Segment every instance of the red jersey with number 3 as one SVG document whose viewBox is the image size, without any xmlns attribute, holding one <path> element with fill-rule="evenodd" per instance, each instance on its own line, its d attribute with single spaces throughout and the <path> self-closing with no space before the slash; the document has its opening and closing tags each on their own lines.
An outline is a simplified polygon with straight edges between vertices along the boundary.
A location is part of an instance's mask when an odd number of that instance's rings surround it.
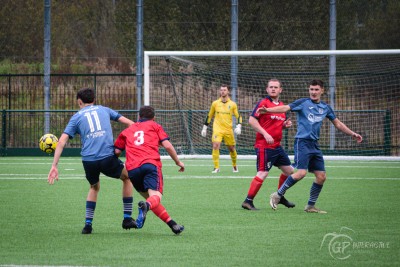
<svg viewBox="0 0 400 267">
<path fill-rule="evenodd" d="M 140 120 L 121 132 L 114 144 L 115 148 L 122 150 L 126 150 L 126 160 L 125 165 L 128 171 L 136 168 L 146 163 L 150 163 L 156 166 L 162 167 L 159 150 L 159 146 L 163 140 L 169 140 L 169 137 L 162 127 L 162 126 L 157 123 L 153 120 Z"/>
<path fill-rule="evenodd" d="M 273 149 L 279 146 L 282 138 L 282 133 L 284 121 L 286 120 L 286 113 L 271 113 L 259 114 L 258 109 L 264 106 L 268 108 L 273 107 L 285 105 L 280 101 L 277 103 L 273 102 L 273 100 L 269 97 L 267 97 L 258 102 L 253 111 L 251 115 L 252 116 L 257 119 L 260 125 L 274 140 L 274 144 L 268 144 L 265 139 L 263 135 L 257 132 L 256 137 L 254 148 L 269 148 Z"/>
</svg>

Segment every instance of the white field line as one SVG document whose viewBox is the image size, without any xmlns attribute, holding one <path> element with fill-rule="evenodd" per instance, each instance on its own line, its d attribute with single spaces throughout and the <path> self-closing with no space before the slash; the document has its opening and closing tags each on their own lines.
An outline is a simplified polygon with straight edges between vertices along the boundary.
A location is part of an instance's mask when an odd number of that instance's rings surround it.
<svg viewBox="0 0 400 267">
<path fill-rule="evenodd" d="M 375 163 L 380 165 L 374 165 L 373 168 L 396 169 L 400 169 L 400 164 L 397 166 L 384 166 L 383 163 L 388 163 L 393 164 L 393 162 L 370 162 L 372 161 L 368 162 L 369 167 Z M 27 165 L 44 165 L 51 166 L 51 162 L 45 163 L 34 163 L 8 162 L 0 162 L 0 165 L 22 165 L 20 164 Z M 325 165 L 326 168 L 360 168 L 360 165 L 348 165 L 344 166 L 338 165 Z M 195 165 L 185 164 L 185 166 L 188 167 L 208 167 L 212 168 L 212 164 L 211 163 L 209 164 L 193 164 Z M 62 163 L 58 164 L 61 166 L 66 165 L 78 165 L 80 168 L 82 164 L 81 162 L 76 162 L 78 163 Z M 251 164 L 238 164 L 238 167 L 255 167 L 255 162 Z M 164 163 L 163 166 L 174 167 L 177 165 L 167 162 L 169 163 Z M 229 164 L 220 164 L 220 166 L 225 167 L 229 167 L 233 165 Z M 75 170 L 73 169 L 64 169 L 67 170 Z M 357 164 L 359 164 L 355 162 L 351 163 Z M 188 162 L 184 161 L 184 163 Z"/>
<path fill-rule="evenodd" d="M 360 163 L 382 162 L 391 162 L 396 161 L 400 162 L 400 156 L 324 156 L 325 161 L 339 161 L 348 162 L 348 161 Z M 48 162 L 52 162 L 53 156 L 47 157 L 38 157 L 34 158 L 26 157 L 0 157 L 0 162 L 25 162 L 30 161 L 37 162 L 41 161 Z M 179 158 L 184 161 L 208 161 L 212 160 L 211 155 L 178 155 Z M 238 160 L 243 161 L 255 161 L 256 157 L 255 155 L 238 155 Z M 61 162 L 68 161 L 72 161 L 81 162 L 81 157 L 64 157 L 60 160 Z M 230 160 L 230 155 L 220 155 L 220 160 Z M 171 160 L 169 156 L 161 156 L 161 160 Z M 289 154 L 289 159 L 293 160 L 294 156 Z M 120 160 L 126 160 L 123 156 Z"/>
<path fill-rule="evenodd" d="M 61 265 L 0 265 L 0 267 L 96 267 L 94 266 L 80 266 L 76 265 L 78 266 Z"/>
<path fill-rule="evenodd" d="M 220 174 L 215 175 L 197 175 L 199 176 L 193 175 L 188 176 L 182 175 L 178 176 L 170 175 L 164 175 L 164 178 L 168 180 L 171 179 L 178 179 L 176 180 L 183 179 L 251 179 L 255 176 L 223 176 Z M 33 175 L 29 174 L 10 174 L 6 175 L 4 174 L 0 174 L 0 181 L 16 181 L 20 180 L 45 181 L 47 180 L 47 174 L 37 174 Z M 400 181 L 400 177 L 370 177 L 366 178 L 356 177 L 329 177 L 326 179 L 333 180 L 396 180 Z M 82 175 L 68 175 L 64 176 L 60 176 L 58 180 L 85 180 L 85 177 Z M 114 180 L 114 179 L 103 176 L 99 177 L 104 180 Z M 269 176 L 268 179 L 277 179 L 279 176 Z M 314 177 L 310 176 L 303 179 L 314 179 Z"/>
</svg>

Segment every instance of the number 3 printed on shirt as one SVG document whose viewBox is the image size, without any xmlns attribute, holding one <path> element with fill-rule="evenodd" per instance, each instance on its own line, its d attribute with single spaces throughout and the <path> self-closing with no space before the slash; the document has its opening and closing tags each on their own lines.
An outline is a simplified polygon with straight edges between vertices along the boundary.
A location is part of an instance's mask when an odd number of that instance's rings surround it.
<svg viewBox="0 0 400 267">
<path fill-rule="evenodd" d="M 144 132 L 142 131 L 137 131 L 134 133 L 134 137 L 136 137 L 136 140 L 134 142 L 135 145 L 139 146 L 144 143 Z"/>
</svg>

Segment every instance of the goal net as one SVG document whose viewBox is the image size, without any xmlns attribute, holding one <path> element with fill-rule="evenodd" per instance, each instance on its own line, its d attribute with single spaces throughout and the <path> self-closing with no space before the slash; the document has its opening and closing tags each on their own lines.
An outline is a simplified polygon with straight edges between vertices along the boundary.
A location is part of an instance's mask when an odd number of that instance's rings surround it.
<svg viewBox="0 0 400 267">
<path fill-rule="evenodd" d="M 228 84 L 232 86 L 231 99 L 235 101 L 243 118 L 242 133 L 236 137 L 238 155 L 254 155 L 255 132 L 248 123 L 248 118 L 256 103 L 266 96 L 266 86 L 269 79 L 276 78 L 282 82 L 283 90 L 281 99 L 286 105 L 299 98 L 308 97 L 308 84 L 313 79 L 322 79 L 325 84 L 325 93 L 321 100 L 333 106 L 337 117 L 353 130 L 361 134 L 365 140 L 359 145 L 352 138 L 335 129 L 328 119 L 323 123 L 319 142 L 324 155 L 353 156 L 400 156 L 400 50 L 339 50 L 335 51 L 253 51 L 175 52 L 169 51 L 145 52 L 144 69 L 144 105 L 152 105 L 156 110 L 156 120 L 163 125 L 178 153 L 182 155 L 211 155 L 212 120 L 208 128 L 207 137 L 202 137 L 200 133 L 212 102 L 219 98 L 219 89 L 221 84 Z M 293 155 L 293 144 L 296 131 L 296 113 L 290 114 L 294 127 L 284 132 L 282 145 L 290 155 Z M 229 155 L 225 147 L 221 144 L 221 155 Z"/>
</svg>

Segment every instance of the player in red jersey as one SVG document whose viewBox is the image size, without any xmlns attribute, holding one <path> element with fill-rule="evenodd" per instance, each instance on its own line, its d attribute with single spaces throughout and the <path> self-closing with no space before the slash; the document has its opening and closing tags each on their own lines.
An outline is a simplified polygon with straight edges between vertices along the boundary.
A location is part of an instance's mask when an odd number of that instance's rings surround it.
<svg viewBox="0 0 400 267">
<path fill-rule="evenodd" d="M 294 171 L 289 158 L 287 154 L 280 145 L 283 129 L 291 127 L 292 123 L 290 119 L 287 118 L 285 113 L 276 113 L 261 114 L 257 111 L 263 106 L 270 107 L 280 106 L 284 104 L 279 99 L 282 89 L 281 82 L 276 79 L 271 79 L 268 83 L 266 90 L 268 96 L 257 103 L 249 119 L 249 123 L 256 132 L 255 149 L 257 157 L 257 173 L 250 185 L 246 199 L 242 204 L 242 208 L 249 210 L 258 210 L 253 203 L 253 199 L 257 194 L 267 176 L 270 169 L 274 166 L 276 166 L 282 170 L 278 185 L 278 189 L 283 184 L 288 176 Z M 291 209 L 295 204 L 288 201 L 285 198 L 281 198 L 280 203 Z"/>
<path fill-rule="evenodd" d="M 139 214 L 136 221 L 138 229 L 143 227 L 146 217 L 147 211 L 150 210 L 168 225 L 175 234 L 179 234 L 184 230 L 184 226 L 177 224 L 169 215 L 164 207 L 160 202 L 163 194 L 163 184 L 162 165 L 159 150 L 160 145 L 164 147 L 169 155 L 180 168 L 179 172 L 184 172 L 184 163 L 179 160 L 176 152 L 173 146 L 169 141 L 169 137 L 162 127 L 154 121 L 155 112 L 151 106 L 142 106 L 139 112 L 139 121 L 123 131 L 120 134 L 115 142 L 115 154 L 119 156 L 123 150 L 126 150 L 126 160 L 125 165 L 130 179 L 134 187 L 147 201 L 139 201 Z"/>
</svg>

